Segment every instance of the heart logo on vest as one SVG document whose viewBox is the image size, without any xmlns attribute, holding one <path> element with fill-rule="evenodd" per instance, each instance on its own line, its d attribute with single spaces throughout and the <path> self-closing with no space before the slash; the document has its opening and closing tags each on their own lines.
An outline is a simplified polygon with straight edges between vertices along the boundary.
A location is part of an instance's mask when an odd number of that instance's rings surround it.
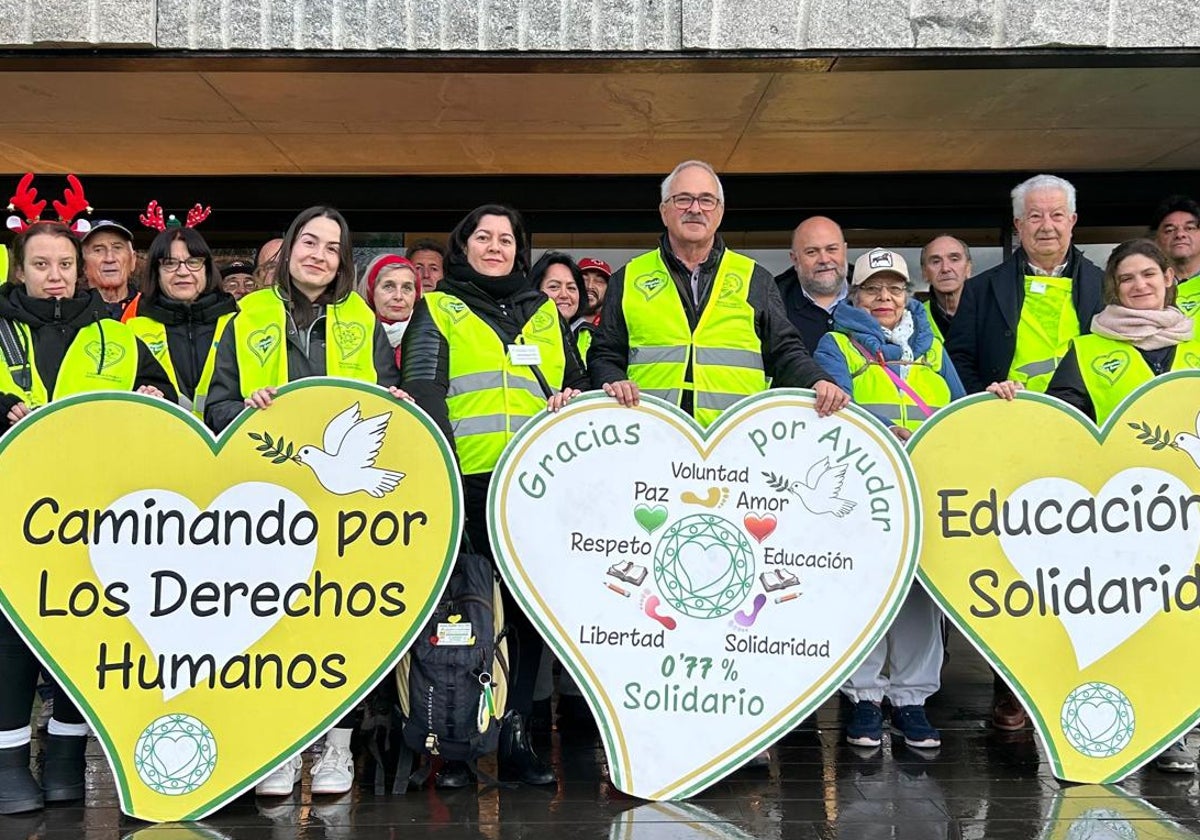
<svg viewBox="0 0 1200 840">
<path fill-rule="evenodd" d="M 1194 299 L 1186 299 L 1188 300 L 1179 299 L 1176 305 L 1186 314 L 1190 316 L 1200 305 L 1200 300 Z"/>
<path fill-rule="evenodd" d="M 441 296 L 437 304 L 438 308 L 449 316 L 454 323 L 458 323 L 468 315 L 468 308 L 462 301 L 445 296 Z"/>
<path fill-rule="evenodd" d="M 149 340 L 143 341 L 154 357 L 162 359 L 167 348 L 167 343 L 165 339 L 159 340 Z"/>
<path fill-rule="evenodd" d="M 816 417 L 811 392 L 779 390 L 740 401 L 704 432 L 676 407 L 646 396 L 638 408 L 621 408 L 603 394 L 578 397 L 565 410 L 527 422 L 502 455 L 489 494 L 489 526 L 499 568 L 511 590 L 584 692 L 600 726 L 614 786 L 629 794 L 651 799 L 684 798 L 705 789 L 776 741 L 841 685 L 878 642 L 910 587 L 918 541 L 915 486 L 901 447 L 880 423 L 855 406 L 828 418 Z M 584 502 L 590 511 L 586 532 L 575 514 Z M 828 473 L 837 480 L 808 482 Z"/>
<path fill-rule="evenodd" d="M 302 750 L 358 703 L 392 668 L 432 615 L 457 553 L 461 522 L 461 491 L 452 449 L 426 415 L 374 386 L 331 379 L 309 379 L 280 388 L 270 411 L 245 411 L 218 439 L 176 405 L 135 394 L 87 394 L 49 404 L 0 439 L 0 458 L 6 475 L 20 477 L 0 487 L 0 520 L 10 536 L 0 560 L 0 609 L 81 709 L 112 765 L 122 810 L 151 822 L 199 819 L 241 794 L 286 758 Z M 75 431 L 98 426 L 155 430 L 156 458 L 135 463 L 112 458 Z M 71 470 L 45 471 L 47 450 L 69 461 Z M 413 476 L 375 494 L 393 467 Z M 294 459 L 278 458 L 299 443 Z"/>
<path fill-rule="evenodd" d="M 122 361 L 125 356 L 125 348 L 119 344 L 111 341 L 102 343 L 97 340 L 88 343 L 84 348 L 86 354 L 102 371 L 112 367 Z"/>
<path fill-rule="evenodd" d="M 555 318 L 546 312 L 539 310 L 533 316 L 530 320 L 530 325 L 533 332 L 541 332 L 551 327 L 555 324 Z"/>
<path fill-rule="evenodd" d="M 732 273 L 728 273 L 724 275 L 720 292 L 718 299 L 718 303 L 725 306 L 734 305 L 740 305 L 744 297 L 743 291 L 745 283 L 744 279 L 739 275 Z"/>
<path fill-rule="evenodd" d="M 652 299 L 664 289 L 670 280 L 664 273 L 656 272 L 655 273 L 645 274 L 638 277 L 634 280 L 633 285 L 644 297 L 648 301 Z"/>
<path fill-rule="evenodd" d="M 1184 363 L 1187 368 L 1194 369 L 1200 369 L 1200 355 L 1192 352 L 1186 352 L 1184 355 Z"/>
<path fill-rule="evenodd" d="M 1019 695 L 1045 745 L 1055 776 L 1072 782 L 1116 782 L 1155 757 L 1196 723 L 1200 678 L 1163 653 L 1190 645 L 1200 607 L 1200 506 L 1193 503 L 1200 488 L 1200 438 L 1191 434 L 1200 404 L 1200 372 L 1180 372 L 1159 377 L 1135 390 L 1099 430 L 1061 403 L 1044 395 L 1023 393 L 1012 404 L 979 396 L 954 403 L 921 427 L 908 445 L 925 501 L 920 577 L 945 611 Z M 964 458 L 962 452 L 980 451 L 980 441 L 1003 458 Z"/>
<path fill-rule="evenodd" d="M 338 348 L 340 358 L 343 362 L 348 360 L 361 350 L 367 336 L 366 328 L 361 324 L 340 322 L 334 321 L 332 328 L 333 339 Z"/>
<path fill-rule="evenodd" d="M 282 336 L 280 327 L 276 324 L 270 324 L 260 329 L 252 331 L 247 338 L 247 347 L 258 360 L 260 364 L 265 364 L 267 360 L 280 344 Z"/>
<path fill-rule="evenodd" d="M 1107 354 L 1093 359 L 1091 366 L 1093 370 L 1111 385 L 1115 383 L 1124 373 L 1130 362 L 1129 352 L 1125 350 L 1115 350 Z"/>
</svg>

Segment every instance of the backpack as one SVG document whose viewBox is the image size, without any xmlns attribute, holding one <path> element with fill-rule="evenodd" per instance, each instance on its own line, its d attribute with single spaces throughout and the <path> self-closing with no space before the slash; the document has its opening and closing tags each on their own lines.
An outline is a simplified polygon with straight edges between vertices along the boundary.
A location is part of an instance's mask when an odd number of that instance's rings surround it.
<svg viewBox="0 0 1200 840">
<path fill-rule="evenodd" d="M 507 697 L 508 677 L 508 651 L 499 579 L 489 559 L 475 553 L 460 553 L 446 588 L 425 629 L 395 669 L 401 737 L 409 756 L 401 756 L 394 792 L 405 791 L 410 782 L 420 787 L 432 772 L 429 763 L 409 777 L 405 768 L 411 765 L 412 755 L 440 756 L 447 761 L 466 761 L 476 773 L 475 760 L 497 750 Z"/>
</svg>

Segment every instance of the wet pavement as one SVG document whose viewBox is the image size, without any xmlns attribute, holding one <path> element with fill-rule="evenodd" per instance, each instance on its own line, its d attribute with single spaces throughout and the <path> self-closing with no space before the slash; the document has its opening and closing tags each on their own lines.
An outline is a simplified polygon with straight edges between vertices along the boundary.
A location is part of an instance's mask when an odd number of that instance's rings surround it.
<svg viewBox="0 0 1200 840">
<path fill-rule="evenodd" d="M 928 705 L 929 717 L 944 733 L 939 751 L 916 751 L 885 735 L 884 747 L 870 753 L 844 744 L 839 726 L 847 708 L 834 697 L 815 715 L 815 727 L 802 727 L 774 748 L 768 768 L 740 770 L 689 802 L 647 803 L 624 796 L 608 785 L 603 749 L 592 735 L 568 731 L 541 735 L 535 743 L 557 768 L 559 785 L 441 792 L 425 789 L 402 795 L 378 795 L 362 789 L 340 798 L 310 796 L 306 782 L 288 799 L 259 799 L 247 794 L 200 823 L 152 826 L 121 815 L 108 766 L 94 744 L 90 752 L 87 803 L 16 817 L 0 817 L 0 839 L 135 838 L 142 840 L 345 840 L 349 838 L 530 840 L 808 840 L 812 838 L 1070 838 L 1153 838 L 1200 837 L 1200 776 L 1165 774 L 1147 766 L 1121 784 L 1107 787 L 1061 784 L 1053 778 L 1032 730 L 1001 734 L 988 727 L 992 677 L 976 653 L 955 637 L 940 692 Z M 1189 743 L 1195 750 L 1200 740 L 1194 732 Z"/>
</svg>

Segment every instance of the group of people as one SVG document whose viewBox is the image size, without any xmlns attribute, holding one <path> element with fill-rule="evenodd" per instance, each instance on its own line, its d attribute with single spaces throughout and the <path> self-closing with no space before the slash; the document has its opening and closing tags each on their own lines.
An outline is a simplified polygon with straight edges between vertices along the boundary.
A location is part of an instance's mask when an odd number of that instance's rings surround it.
<svg viewBox="0 0 1200 840">
<path fill-rule="evenodd" d="M 917 301 L 908 265 L 898 252 L 876 247 L 849 267 L 843 231 L 828 217 L 807 218 L 794 230 L 790 270 L 777 278 L 752 259 L 726 247 L 719 232 L 726 199 L 713 167 L 694 159 L 679 164 L 663 181 L 658 209 L 665 229 L 657 247 L 615 270 L 601 260 L 551 252 L 532 262 L 529 232 L 516 209 L 489 203 L 466 214 L 443 246 L 429 240 L 376 258 L 357 277 L 347 222 L 335 208 L 316 206 L 299 213 L 283 237 L 264 244 L 255 263 L 237 262 L 220 270 L 201 234 L 191 225 L 162 227 L 149 246 L 140 287 L 129 286 L 136 257 L 131 231 L 116 222 L 98 222 L 83 232 L 61 221 L 26 220 L 12 245 L 9 280 L 0 290 L 0 409 L 10 426 L 53 399 L 92 390 L 133 390 L 178 402 L 219 432 L 246 408 L 268 409 L 279 386 L 303 377 L 328 375 L 373 382 L 427 411 L 454 446 L 463 478 L 466 536 L 475 551 L 491 555 L 485 512 L 491 474 L 511 436 L 539 412 L 559 409 L 583 390 L 600 389 L 625 406 L 648 394 L 670 401 L 708 427 L 730 404 L 769 387 L 811 388 L 820 415 L 840 410 L 853 399 L 904 440 L 942 406 L 980 390 L 1011 400 L 1020 389 L 1047 391 L 1101 422 L 1135 385 L 1187 363 L 1200 286 L 1200 207 L 1191 199 L 1171 198 L 1154 218 L 1151 238 L 1120 244 L 1102 271 L 1073 246 L 1076 191 L 1054 175 L 1035 176 L 1013 189 L 1013 215 L 1020 246 L 1003 264 L 972 279 L 968 245 L 953 236 L 937 236 L 922 249 L 920 269 L 932 288 L 929 301 Z M 940 686 L 942 615 L 922 589 L 915 586 L 886 637 L 843 688 L 854 707 L 845 733 L 850 743 L 871 749 L 881 744 L 885 698 L 891 704 L 891 724 L 912 748 L 937 748 L 941 736 L 925 716 L 924 703 Z M 55 687 L 40 782 L 31 774 L 29 712 L 40 668 L 14 629 L 0 620 L 0 814 L 82 797 L 86 725 L 67 695 Z M 543 646 L 534 625 L 505 591 L 506 614 L 517 643 L 498 758 L 502 779 L 549 784 L 555 775 L 530 745 L 528 724 Z M 351 714 L 330 730 L 312 770 L 312 793 L 345 793 L 354 783 Z M 1005 730 L 1027 725 L 1019 703 L 998 679 L 993 724 Z M 298 755 L 259 782 L 260 795 L 286 795 L 301 777 Z M 1128 376 L 1096 376 L 1091 362 L 1117 346 L 1133 346 Z M 434 782 L 446 788 L 470 784 L 470 768 L 446 762 Z M 1195 771 L 1195 761 L 1179 743 L 1159 758 L 1164 769 Z M 329 324 L 358 324 L 373 340 L 340 347 L 345 331 Z M 282 338 L 268 348 L 254 342 L 265 330 Z"/>
</svg>

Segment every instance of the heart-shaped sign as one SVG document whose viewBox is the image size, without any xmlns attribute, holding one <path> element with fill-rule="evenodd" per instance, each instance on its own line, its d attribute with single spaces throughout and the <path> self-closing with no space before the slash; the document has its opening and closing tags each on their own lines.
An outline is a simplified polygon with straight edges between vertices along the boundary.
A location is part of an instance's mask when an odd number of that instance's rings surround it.
<svg viewBox="0 0 1200 840">
<path fill-rule="evenodd" d="M 1194 434 L 1200 409 L 1200 373 L 1184 372 L 1157 378 L 1131 394 L 1100 430 L 1067 405 L 1044 395 L 1024 394 L 1011 404 L 985 394 L 958 403 L 934 417 L 915 434 L 909 446 L 925 502 L 920 578 L 950 617 L 1019 694 L 1047 748 L 1056 777 L 1077 782 L 1116 782 L 1154 757 L 1198 720 L 1200 680 L 1168 653 L 1189 647 L 1200 609 L 1200 438 Z"/>
<path fill-rule="evenodd" d="M 429 417 L 376 387 L 332 379 L 309 379 L 282 388 L 268 411 L 246 411 L 216 440 L 188 413 L 161 400 L 127 393 L 83 394 L 37 410 L 0 440 L 0 462 L 8 479 L 0 490 L 0 525 L 10 537 L 0 558 L 0 608 L 73 698 L 97 733 L 114 771 L 123 811 L 149 821 L 197 819 L 221 806 L 328 729 L 392 668 L 431 615 L 456 555 L 461 525 L 461 491 L 452 451 Z M 98 447 L 78 429 L 140 429 L 153 444 L 153 458 L 131 458 L 121 448 Z"/>
<path fill-rule="evenodd" d="M 810 392 L 783 390 L 743 400 L 704 433 L 674 406 L 645 397 L 638 408 L 621 408 L 602 394 L 578 398 L 566 409 L 525 425 L 497 465 L 488 505 L 492 544 L 507 584 L 584 691 L 601 728 L 613 782 L 621 791 L 649 799 L 681 799 L 706 788 L 777 740 L 842 684 L 879 640 L 909 589 L 917 549 L 916 490 L 902 448 L 881 424 L 855 407 L 826 418 L 817 417 Z"/>
</svg>

